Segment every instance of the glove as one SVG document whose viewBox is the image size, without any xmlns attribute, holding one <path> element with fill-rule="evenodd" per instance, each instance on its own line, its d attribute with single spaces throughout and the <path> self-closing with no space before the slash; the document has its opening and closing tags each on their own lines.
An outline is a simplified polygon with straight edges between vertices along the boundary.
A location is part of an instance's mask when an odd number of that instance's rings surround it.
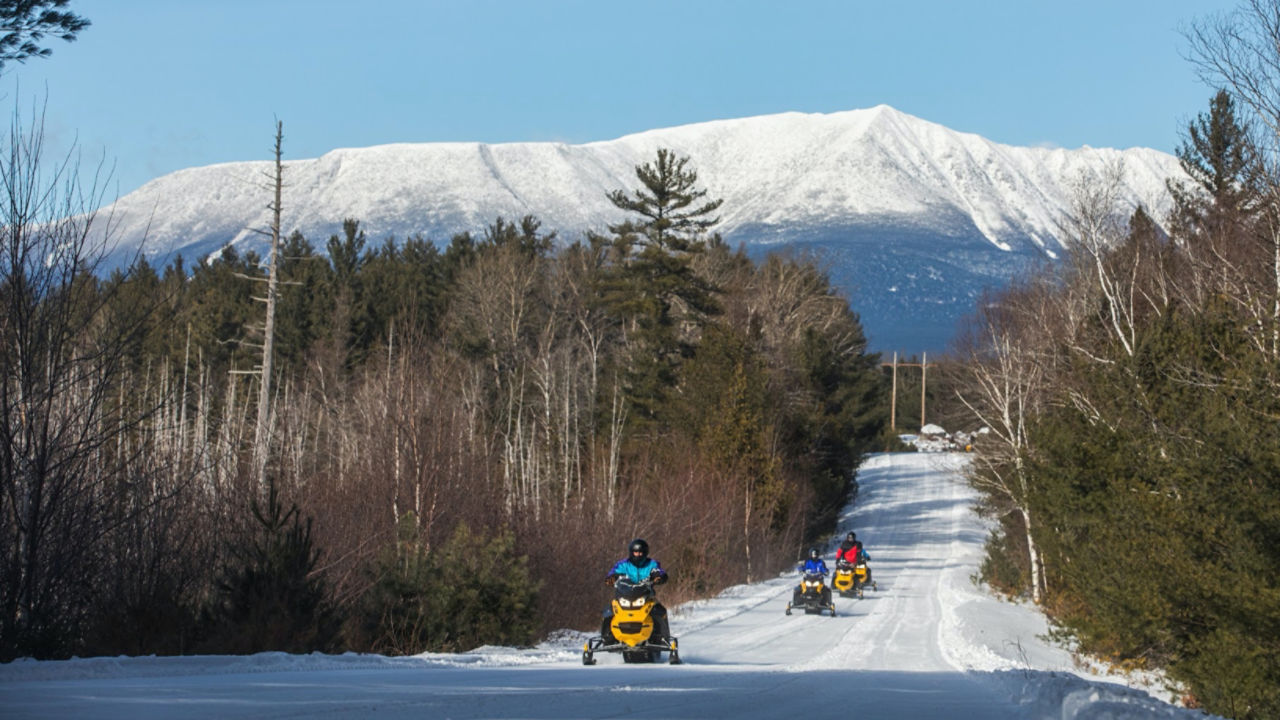
<svg viewBox="0 0 1280 720">
<path fill-rule="evenodd" d="M 605 584 L 611 586 L 615 584 L 617 577 L 616 575 L 608 575 L 605 579 Z"/>
<path fill-rule="evenodd" d="M 650 574 L 649 578 L 652 584 L 657 585 L 662 584 L 666 582 L 667 578 L 666 576 L 660 573 L 655 572 Z"/>
</svg>

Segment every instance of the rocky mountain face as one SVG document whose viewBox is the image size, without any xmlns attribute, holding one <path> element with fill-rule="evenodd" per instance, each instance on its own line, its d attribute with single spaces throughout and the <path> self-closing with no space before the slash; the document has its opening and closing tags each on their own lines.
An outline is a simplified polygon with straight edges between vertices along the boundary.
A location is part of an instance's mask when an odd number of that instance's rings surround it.
<svg viewBox="0 0 1280 720">
<path fill-rule="evenodd" d="M 607 141 L 575 145 L 556 143 L 422 143 L 335 150 L 315 159 L 286 160 L 283 217 L 286 234 L 298 229 L 320 250 L 347 217 L 358 219 L 372 241 L 421 235 L 442 245 L 460 231 L 480 232 L 497 218 L 515 219 L 531 213 L 568 241 L 623 219 L 606 198 L 608 191 L 636 188 L 635 166 L 651 161 L 660 146 L 689 157 L 710 197 L 724 198 L 716 230 L 733 246 L 744 245 L 753 257 L 788 248 L 817 253 L 862 319 L 873 350 L 913 354 L 941 351 L 985 287 L 1002 285 L 1033 262 L 1058 259 L 1069 240 L 1067 219 L 1076 183 L 1100 177 L 1110 165 L 1123 163 L 1124 202 L 1161 220 L 1171 207 L 1165 179 L 1183 175 L 1174 156 L 1149 149 L 1051 149 L 1006 146 L 882 107 L 829 114 L 788 113 L 659 129 Z M 261 251 L 267 241 L 258 231 L 269 226 L 271 163 L 265 160 L 191 168 L 159 177 L 100 212 L 110 214 L 117 263 L 141 249 L 154 265 L 163 265 L 177 252 L 189 261 L 217 252 L 228 243 Z"/>
</svg>

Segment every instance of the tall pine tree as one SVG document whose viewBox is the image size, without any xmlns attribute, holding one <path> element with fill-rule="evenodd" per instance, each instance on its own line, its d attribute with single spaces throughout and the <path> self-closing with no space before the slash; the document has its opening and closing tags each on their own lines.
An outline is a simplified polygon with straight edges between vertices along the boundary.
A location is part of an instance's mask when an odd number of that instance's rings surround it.
<svg viewBox="0 0 1280 720">
<path fill-rule="evenodd" d="M 1191 184 L 1170 181 L 1169 186 L 1175 201 L 1175 218 L 1179 230 L 1192 235 L 1216 235 L 1228 230 L 1231 224 L 1256 211 L 1259 199 L 1255 159 L 1247 125 L 1237 118 L 1234 101 L 1226 90 L 1219 90 L 1211 101 L 1209 114 L 1201 114 L 1188 127 L 1187 138 L 1177 151 L 1181 167 L 1193 179 Z"/>
<path fill-rule="evenodd" d="M 654 418 L 668 391 L 677 383 L 680 360 L 692 356 L 694 339 L 706 318 L 719 312 L 715 287 L 695 271 L 691 260 L 706 247 L 705 233 L 719 220 L 711 215 L 721 206 L 722 200 L 704 200 L 708 191 L 697 186 L 697 173 L 688 166 L 689 158 L 676 156 L 671 150 L 658 149 L 655 162 L 636 167 L 636 174 L 643 187 L 629 194 L 619 189 L 607 195 L 614 206 L 639 216 L 608 228 L 616 266 L 606 279 L 602 300 L 612 313 L 622 318 L 631 349 L 628 360 L 628 399 L 642 418 Z"/>
</svg>

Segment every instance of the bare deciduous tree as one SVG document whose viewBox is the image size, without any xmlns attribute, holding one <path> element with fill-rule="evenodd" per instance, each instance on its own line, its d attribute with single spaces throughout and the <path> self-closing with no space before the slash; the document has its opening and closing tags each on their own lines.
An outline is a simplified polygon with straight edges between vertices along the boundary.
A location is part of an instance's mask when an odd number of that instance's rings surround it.
<svg viewBox="0 0 1280 720">
<path fill-rule="evenodd" d="M 42 114 L 25 126 L 15 111 L 0 162 L 0 639 L 0 657 L 11 658 L 18 649 L 55 654 L 66 651 L 92 599 L 91 581 L 101 567 L 101 541 L 112 525 L 108 488 L 133 473 L 130 444 L 118 442 L 140 422 L 118 395 L 132 340 L 140 328 L 116 324 L 106 311 L 110 296 L 99 289 L 94 273 L 101 271 L 110 236 L 110 218 L 96 214 L 102 198 L 100 170 L 89 185 L 82 185 L 74 149 L 61 159 L 47 159 Z"/>
<path fill-rule="evenodd" d="M 1118 160 L 1105 166 L 1100 176 L 1094 177 L 1082 173 L 1074 182 L 1070 222 L 1072 238 L 1071 246 L 1083 276 L 1090 276 L 1097 292 L 1096 311 L 1100 313 L 1103 325 L 1121 346 L 1126 355 L 1133 356 L 1135 349 L 1137 286 L 1136 277 L 1143 259 L 1135 255 L 1124 268 L 1107 261 L 1125 236 L 1127 209 L 1121 207 L 1121 192 L 1124 186 L 1124 164 Z"/>
</svg>

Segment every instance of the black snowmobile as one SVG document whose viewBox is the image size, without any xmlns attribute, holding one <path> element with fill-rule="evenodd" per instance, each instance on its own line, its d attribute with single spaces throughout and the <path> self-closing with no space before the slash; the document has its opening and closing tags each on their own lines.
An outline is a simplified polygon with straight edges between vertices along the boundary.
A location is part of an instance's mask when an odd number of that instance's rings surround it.
<svg viewBox="0 0 1280 720">
<path fill-rule="evenodd" d="M 831 597 L 831 591 L 825 583 L 825 576 L 819 572 L 806 572 L 800 584 L 793 593 L 792 601 L 787 604 L 786 615 L 791 615 L 793 607 L 803 609 L 806 614 L 819 614 L 829 611 L 832 617 L 837 616 Z"/>
</svg>

